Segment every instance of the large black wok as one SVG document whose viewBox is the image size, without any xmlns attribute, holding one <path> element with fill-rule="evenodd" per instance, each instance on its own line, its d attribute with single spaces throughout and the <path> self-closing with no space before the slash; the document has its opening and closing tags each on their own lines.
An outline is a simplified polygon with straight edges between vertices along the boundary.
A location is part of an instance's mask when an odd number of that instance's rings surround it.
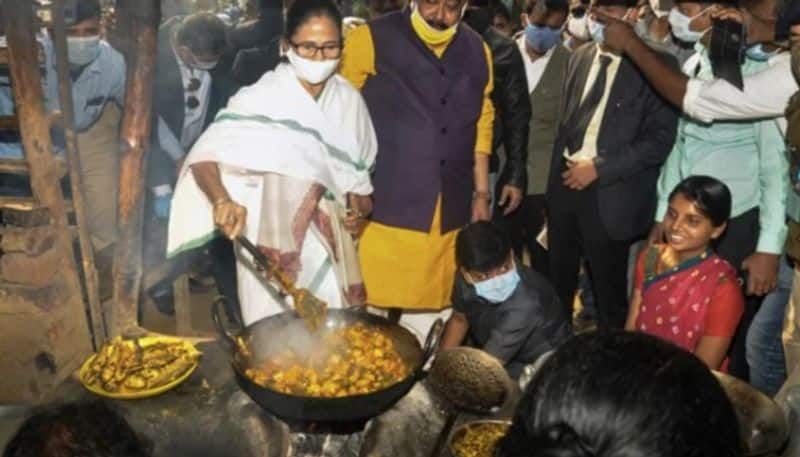
<svg viewBox="0 0 800 457">
<path fill-rule="evenodd" d="M 408 366 L 414 368 L 405 379 L 389 387 L 367 394 L 333 398 L 309 397 L 285 394 L 256 384 L 244 374 L 248 367 L 257 366 L 289 348 L 309 348 L 318 343 L 318 334 L 309 331 L 305 322 L 292 310 L 262 319 L 242 329 L 235 336 L 224 328 L 221 313 L 225 300 L 222 296 L 213 305 L 213 319 L 223 341 L 227 342 L 232 352 L 232 365 L 239 387 L 265 410 L 282 419 L 295 422 L 354 422 L 371 418 L 387 410 L 403 397 L 420 378 L 423 373 L 423 367 L 435 351 L 443 328 L 442 320 L 437 320 L 428 333 L 423 350 L 416 336 L 408 329 L 385 318 L 370 314 L 363 310 L 329 309 L 324 324 L 324 328 L 337 328 L 350 326 L 358 322 L 380 327 L 383 333 L 392 340 L 398 352 Z M 243 341 L 250 356 L 245 355 L 237 342 L 237 336 Z"/>
</svg>

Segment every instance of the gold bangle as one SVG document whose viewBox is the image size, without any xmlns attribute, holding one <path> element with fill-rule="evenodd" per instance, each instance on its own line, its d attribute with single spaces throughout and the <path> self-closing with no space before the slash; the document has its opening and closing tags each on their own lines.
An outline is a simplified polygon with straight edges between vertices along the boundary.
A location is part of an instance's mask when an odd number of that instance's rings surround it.
<svg viewBox="0 0 800 457">
<path fill-rule="evenodd" d="M 473 200 L 483 199 L 490 200 L 491 200 L 491 194 L 487 191 L 475 191 L 473 194 Z"/>
<path fill-rule="evenodd" d="M 221 204 L 231 202 L 231 201 L 230 197 L 224 196 L 226 197 L 221 197 L 217 199 L 212 203 L 212 207 L 216 207 Z"/>
</svg>

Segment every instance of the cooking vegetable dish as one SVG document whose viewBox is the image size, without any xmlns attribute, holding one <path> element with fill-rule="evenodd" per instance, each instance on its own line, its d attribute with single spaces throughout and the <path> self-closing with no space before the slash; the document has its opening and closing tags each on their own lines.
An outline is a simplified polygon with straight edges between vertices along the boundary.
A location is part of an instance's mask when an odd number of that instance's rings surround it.
<svg viewBox="0 0 800 457">
<path fill-rule="evenodd" d="M 406 378 L 411 371 L 394 346 L 393 342 L 376 327 L 359 322 L 349 327 L 329 331 L 321 337 L 322 341 L 318 348 L 309 356 L 304 357 L 291 350 L 284 351 L 261 365 L 246 369 L 245 374 L 258 385 L 286 394 L 299 396 L 333 398 L 371 393 L 388 387 Z"/>
<path fill-rule="evenodd" d="M 160 388 L 178 379 L 196 366 L 199 353 L 191 345 L 179 340 L 150 338 L 125 340 L 118 337 L 106 345 L 86 363 L 80 374 L 82 382 L 87 386 L 112 394 L 119 394 L 141 392 Z"/>
<path fill-rule="evenodd" d="M 493 457 L 495 454 L 495 449 L 499 441 L 505 436 L 511 424 L 500 422 L 477 422 L 479 423 L 469 424 L 457 432 L 450 445 L 451 450 L 455 457 Z"/>
</svg>

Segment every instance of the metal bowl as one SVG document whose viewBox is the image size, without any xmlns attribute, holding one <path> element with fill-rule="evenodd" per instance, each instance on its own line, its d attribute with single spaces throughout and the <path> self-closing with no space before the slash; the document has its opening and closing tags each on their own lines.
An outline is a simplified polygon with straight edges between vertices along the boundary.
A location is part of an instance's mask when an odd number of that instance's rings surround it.
<svg viewBox="0 0 800 457">
<path fill-rule="evenodd" d="M 485 425 L 498 425 L 505 426 L 507 430 L 511 425 L 511 420 L 476 420 L 462 424 L 455 429 L 448 442 L 448 451 L 452 457 L 461 457 L 454 448 L 454 444 L 458 443 L 464 436 L 467 432 L 469 428 Z M 481 457 L 493 457 L 495 453 L 492 453 Z"/>
<path fill-rule="evenodd" d="M 786 443 L 789 435 L 788 425 L 782 410 L 774 401 L 748 384 L 727 374 L 713 371 L 731 402 L 736 413 L 743 442 L 745 456 L 761 456 L 776 452 Z"/>
</svg>

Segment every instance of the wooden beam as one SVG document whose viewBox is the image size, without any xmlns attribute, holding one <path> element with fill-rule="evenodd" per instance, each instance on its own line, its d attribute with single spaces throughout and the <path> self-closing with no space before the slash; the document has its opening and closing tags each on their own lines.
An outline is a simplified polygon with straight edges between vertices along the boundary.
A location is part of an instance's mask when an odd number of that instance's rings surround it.
<svg viewBox="0 0 800 457">
<path fill-rule="evenodd" d="M 9 174 L 24 175 L 30 175 L 30 168 L 27 160 L 23 159 L 0 158 L 0 172 Z M 61 158 L 56 157 L 57 172 L 59 177 L 63 177 L 66 173 L 67 166 Z"/>
<path fill-rule="evenodd" d="M 137 316 L 142 270 L 141 260 L 142 254 L 143 200 L 145 157 L 150 137 L 152 97 L 160 6 L 160 0 L 119 0 L 117 4 L 118 25 L 127 32 L 131 40 L 127 49 L 127 68 L 125 110 L 122 120 L 119 199 L 119 239 L 116 246 L 114 264 L 114 302 L 111 319 L 111 335 L 142 333 Z"/>
<path fill-rule="evenodd" d="M 14 100 L 20 122 L 20 131 L 22 142 L 30 168 L 31 186 L 35 198 L 49 210 L 50 219 L 55 230 L 54 248 L 57 252 L 58 271 L 63 282 L 64 297 L 69 297 L 63 305 L 76 308 L 71 312 L 80 314 L 76 318 L 87 340 L 71 342 L 78 351 L 75 355 L 76 359 L 85 356 L 82 352 L 90 347 L 89 329 L 83 311 L 82 294 L 68 225 L 66 205 L 59 184 L 58 167 L 55 160 L 50 135 L 50 121 L 45 114 L 40 70 L 38 60 L 35 36 L 34 16 L 30 0 L 3 0 L 2 6 L 9 53 L 9 60 Z"/>
<path fill-rule="evenodd" d="M 0 118 L 0 130 L 13 130 L 15 131 L 19 129 L 19 121 L 16 115 L 2 115 Z"/>
<path fill-rule="evenodd" d="M 98 281 L 93 248 L 88 228 L 87 213 L 84 196 L 77 133 L 75 128 L 70 69 L 67 53 L 66 27 L 64 13 L 64 0 L 59 0 L 51 6 L 54 31 L 54 47 L 57 70 L 59 98 L 64 127 L 68 172 L 77 226 L 85 293 L 88 303 L 90 322 L 95 350 L 99 350 L 106 341 L 107 333 L 100 302 Z M 115 154 L 114 150 L 108 153 Z"/>
</svg>

